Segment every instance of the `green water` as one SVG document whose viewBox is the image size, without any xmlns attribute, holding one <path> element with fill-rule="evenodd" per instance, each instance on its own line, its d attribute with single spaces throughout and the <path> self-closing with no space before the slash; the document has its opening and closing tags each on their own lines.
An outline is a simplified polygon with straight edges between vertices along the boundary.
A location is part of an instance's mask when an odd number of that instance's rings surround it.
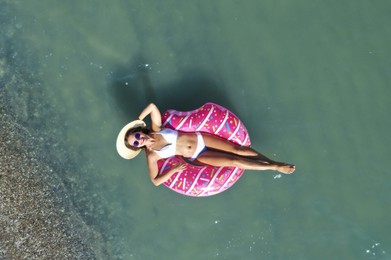
<svg viewBox="0 0 391 260">
<path fill-rule="evenodd" d="M 288 1 L 168 1 L 151 0 L 147 1 L 7 1 L 3 0 L 10 28 L 4 37 L 10 37 L 10 56 L 19 62 L 27 62 L 36 72 L 31 77 L 38 83 L 29 91 L 44 93 L 54 115 L 60 118 L 61 124 L 50 125 L 51 118 L 44 118 L 34 126 L 49 125 L 55 137 L 61 139 L 72 160 L 63 162 L 83 172 L 75 170 L 63 177 L 75 204 L 88 225 L 102 233 L 112 258 L 135 259 L 391 259 L 391 230 L 389 198 L 391 194 L 388 159 L 391 151 L 390 131 L 391 36 L 391 2 L 386 0 L 326 1 L 310 0 Z M 254 148 L 276 159 L 297 164 L 297 170 L 293 176 L 281 176 L 272 172 L 247 172 L 230 190 L 210 198 L 192 198 L 179 195 L 163 187 L 154 187 L 149 180 L 145 157 L 140 156 L 132 161 L 122 160 L 115 152 L 115 137 L 123 125 L 137 116 L 142 108 L 152 100 L 163 110 L 170 108 L 181 110 L 195 109 L 210 100 L 228 107 L 242 119 L 250 132 Z M 28 54 L 22 58 L 15 57 L 19 49 Z"/>
</svg>

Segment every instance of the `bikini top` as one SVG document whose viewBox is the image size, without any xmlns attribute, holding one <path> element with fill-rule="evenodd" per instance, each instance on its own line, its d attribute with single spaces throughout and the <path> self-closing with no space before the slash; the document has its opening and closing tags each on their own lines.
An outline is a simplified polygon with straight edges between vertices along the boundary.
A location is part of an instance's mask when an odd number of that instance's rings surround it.
<svg viewBox="0 0 391 260">
<path fill-rule="evenodd" d="M 153 150 L 162 158 L 168 158 L 176 155 L 176 144 L 178 135 L 178 131 L 167 128 L 164 129 L 158 132 L 155 132 L 155 134 L 159 134 L 163 136 L 163 138 L 170 144 L 168 144 L 159 150 Z"/>
</svg>

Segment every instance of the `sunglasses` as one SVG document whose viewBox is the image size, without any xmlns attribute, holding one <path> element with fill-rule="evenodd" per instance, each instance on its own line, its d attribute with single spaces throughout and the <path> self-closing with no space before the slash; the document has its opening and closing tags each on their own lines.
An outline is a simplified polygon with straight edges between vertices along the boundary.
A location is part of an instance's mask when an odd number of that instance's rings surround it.
<svg viewBox="0 0 391 260">
<path fill-rule="evenodd" d="M 140 140 L 141 135 L 139 134 L 141 133 L 135 133 L 135 135 L 134 135 L 136 139 L 136 140 Z M 138 147 L 139 146 L 139 142 L 138 141 L 134 141 L 133 146 Z"/>
</svg>

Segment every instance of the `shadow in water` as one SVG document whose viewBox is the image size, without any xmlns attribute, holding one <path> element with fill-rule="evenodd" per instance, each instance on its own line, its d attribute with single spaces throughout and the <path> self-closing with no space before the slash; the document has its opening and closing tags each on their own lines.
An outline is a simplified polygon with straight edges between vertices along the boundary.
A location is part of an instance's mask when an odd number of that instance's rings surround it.
<svg viewBox="0 0 391 260">
<path fill-rule="evenodd" d="M 219 104 L 228 108 L 232 107 L 228 97 L 224 91 L 224 88 L 218 82 L 216 79 L 204 72 L 192 70 L 191 71 L 182 71 L 183 78 L 175 82 L 173 82 L 169 85 L 164 85 L 159 87 L 162 91 L 160 92 L 159 99 L 162 109 L 162 111 L 171 108 L 178 110 L 186 111 L 195 109 L 201 106 L 207 102 L 213 102 Z"/>
<path fill-rule="evenodd" d="M 199 71 L 182 71 L 183 78 L 168 85 L 153 86 L 148 74 L 152 72 L 150 67 L 140 55 L 125 65 L 114 68 L 110 86 L 108 92 L 114 99 L 114 101 L 120 111 L 122 117 L 127 120 L 135 118 L 148 103 L 152 102 L 156 103 L 162 113 L 168 109 L 173 109 L 183 111 L 193 110 L 201 106 L 207 102 L 213 102 L 229 108 L 233 108 L 226 93 L 225 95 L 224 89 L 218 81 L 206 73 Z"/>
<path fill-rule="evenodd" d="M 114 68 L 108 91 L 110 96 L 112 96 L 116 105 L 117 105 L 122 117 L 129 119 L 129 117 L 135 118 L 144 106 L 150 102 L 155 102 L 155 91 L 150 81 L 148 73 L 150 72 L 150 68 L 146 64 L 143 58 L 141 56 L 136 58 L 128 64 L 118 66 Z"/>
</svg>

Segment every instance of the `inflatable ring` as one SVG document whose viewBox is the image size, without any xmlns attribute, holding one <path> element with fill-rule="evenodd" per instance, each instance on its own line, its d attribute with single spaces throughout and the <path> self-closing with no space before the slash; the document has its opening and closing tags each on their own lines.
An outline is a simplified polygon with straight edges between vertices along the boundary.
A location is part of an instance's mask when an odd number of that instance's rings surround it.
<svg viewBox="0 0 391 260">
<path fill-rule="evenodd" d="M 207 103 L 198 109 L 192 111 L 184 112 L 173 110 L 167 110 L 162 115 L 162 127 L 169 128 L 184 132 L 205 132 L 210 133 L 242 146 L 250 146 L 251 142 L 246 128 L 235 114 L 222 106 L 212 103 Z M 199 166 L 188 163 L 178 156 L 158 160 L 159 175 L 165 174 L 172 166 L 180 163 L 187 163 L 187 167 L 184 171 L 178 172 L 173 174 L 170 179 L 163 184 L 174 191 L 184 195 L 199 197 L 215 195 L 231 187 L 243 174 L 244 170 L 236 167 L 215 167 L 207 165 L 203 165 Z"/>
</svg>

